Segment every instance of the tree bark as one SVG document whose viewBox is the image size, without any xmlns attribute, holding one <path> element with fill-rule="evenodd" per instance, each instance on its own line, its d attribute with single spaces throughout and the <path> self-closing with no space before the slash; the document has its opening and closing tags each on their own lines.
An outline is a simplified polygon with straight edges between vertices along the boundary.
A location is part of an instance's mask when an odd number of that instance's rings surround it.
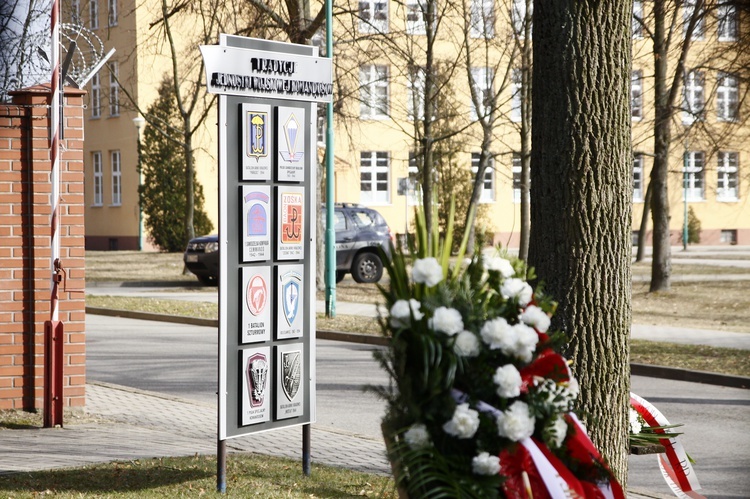
<svg viewBox="0 0 750 499">
<path fill-rule="evenodd" d="M 629 87 L 631 64 L 630 22 L 631 4 L 628 0 L 570 2 L 561 0 L 535 2 L 534 16 L 531 184 L 531 226 L 529 260 L 546 289 L 560 303 L 552 326 L 566 331 L 570 339 L 567 351 L 581 387 L 579 405 L 593 439 L 623 484 L 626 479 L 628 447 L 629 355 L 629 337 L 631 320 L 631 254 L 632 168 Z"/>
</svg>

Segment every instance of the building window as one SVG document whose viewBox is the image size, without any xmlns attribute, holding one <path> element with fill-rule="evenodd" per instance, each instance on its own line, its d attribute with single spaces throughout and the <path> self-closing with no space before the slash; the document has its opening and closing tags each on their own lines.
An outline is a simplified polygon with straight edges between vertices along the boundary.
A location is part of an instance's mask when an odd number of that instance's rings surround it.
<svg viewBox="0 0 750 499">
<path fill-rule="evenodd" d="M 643 0 L 633 0 L 633 10 L 631 22 L 631 26 L 632 34 L 633 38 L 637 39 L 641 39 L 643 36 L 643 27 L 642 22 L 644 18 L 643 13 Z"/>
<path fill-rule="evenodd" d="M 513 153 L 512 160 L 512 171 L 513 193 L 513 203 L 521 203 L 522 185 L 522 159 L 520 153 Z"/>
<path fill-rule="evenodd" d="M 634 120 L 641 120 L 643 112 L 643 98 L 642 75 L 642 70 L 634 70 L 631 74 L 631 118 Z"/>
<path fill-rule="evenodd" d="M 511 75 L 511 89 L 512 93 L 511 98 L 511 105 L 510 120 L 514 122 L 520 122 L 522 118 L 522 70 L 519 68 L 513 68 Z"/>
<path fill-rule="evenodd" d="M 81 24 L 80 7 L 80 0 L 71 0 L 71 20 L 72 24 L 79 25 Z"/>
<path fill-rule="evenodd" d="M 321 116 L 317 116 L 316 141 L 317 139 L 318 144 L 322 144 L 324 145 L 327 141 L 326 133 L 327 127 L 327 116 L 323 115 Z"/>
<path fill-rule="evenodd" d="M 494 37 L 494 25 L 495 21 L 494 4 L 494 0 L 471 0 L 470 15 L 470 36 L 474 38 L 490 38 Z"/>
<path fill-rule="evenodd" d="M 367 65 L 360 68 L 360 114 L 362 118 L 384 118 L 388 116 L 389 100 L 389 93 L 388 80 L 389 72 L 387 66 L 375 65 Z"/>
<path fill-rule="evenodd" d="M 417 187 L 419 184 L 419 170 L 417 153 L 413 151 L 409 151 L 408 168 L 407 201 L 410 206 L 416 206 L 420 204 L 421 200 L 419 196 L 420 192 Z"/>
<path fill-rule="evenodd" d="M 94 195 L 93 204 L 95 206 L 102 206 L 103 202 L 103 178 L 102 155 L 100 151 L 94 151 L 92 154 L 93 176 L 93 191 Z"/>
<path fill-rule="evenodd" d="M 388 32 L 388 5 L 386 1 L 369 0 L 359 1 L 359 31 L 362 33 L 384 33 Z"/>
<path fill-rule="evenodd" d="M 99 118 L 101 115 L 101 91 L 100 76 L 98 72 L 94 74 L 91 80 L 91 93 L 90 97 L 91 113 L 91 118 Z"/>
<path fill-rule="evenodd" d="M 117 26 L 118 22 L 117 0 L 108 0 L 108 26 L 112 27 Z"/>
<path fill-rule="evenodd" d="M 724 5 L 717 6 L 717 21 L 718 41 L 736 41 L 738 38 L 738 24 L 736 8 L 734 5 Z"/>
<path fill-rule="evenodd" d="M 407 109 L 408 119 L 413 121 L 419 119 L 424 119 L 424 100 L 426 75 L 424 67 L 414 66 L 410 66 L 409 71 L 407 85 Z"/>
<path fill-rule="evenodd" d="M 643 154 L 635 154 L 633 160 L 633 202 L 643 202 L 643 183 L 644 161 Z"/>
<path fill-rule="evenodd" d="M 687 201 L 702 201 L 704 198 L 704 170 L 705 162 L 704 153 L 699 151 L 690 151 L 685 154 L 685 159 L 683 169 L 683 201 L 687 195 Z"/>
<path fill-rule="evenodd" d="M 119 116 L 119 85 L 117 80 L 118 68 L 117 62 L 112 62 L 109 66 L 110 71 L 109 74 L 109 112 L 110 116 Z"/>
<path fill-rule="evenodd" d="M 738 117 L 738 92 L 739 88 L 738 79 L 733 75 L 725 73 L 719 73 L 716 99 L 717 107 L 717 119 L 720 121 L 735 121 Z"/>
<path fill-rule="evenodd" d="M 684 84 L 682 122 L 687 125 L 691 124 L 697 119 L 701 119 L 704 109 L 705 104 L 704 83 L 704 76 L 702 72 L 694 70 L 687 74 Z"/>
<path fill-rule="evenodd" d="M 718 159 L 717 170 L 718 179 L 717 184 L 717 201 L 736 201 L 738 198 L 738 152 L 719 152 L 717 156 Z"/>
<path fill-rule="evenodd" d="M 91 29 L 98 29 L 99 25 L 98 17 L 99 13 L 98 4 L 98 0 L 89 0 L 89 20 Z"/>
<path fill-rule="evenodd" d="M 121 201 L 122 188 L 121 179 L 121 170 L 120 151 L 111 151 L 111 161 L 112 183 L 112 206 L 121 206 Z"/>
<path fill-rule="evenodd" d="M 683 7 L 683 37 L 687 37 L 688 28 L 691 20 L 694 16 L 697 17 L 692 34 L 691 40 L 702 40 L 704 36 L 704 18 L 701 12 L 696 12 L 696 6 L 697 0 L 685 0 Z"/>
<path fill-rule="evenodd" d="M 511 17 L 514 33 L 517 37 L 522 38 L 525 36 L 525 28 L 527 9 L 527 0 L 513 0 L 511 8 Z M 528 6 L 529 10 L 533 10 L 533 4 L 532 0 L 528 0 Z M 530 15 L 529 20 L 530 22 Z"/>
<path fill-rule="evenodd" d="M 482 184 L 482 190 L 480 194 L 480 203 L 489 203 L 494 202 L 494 162 L 492 158 L 489 158 L 489 163 L 484 173 Z M 480 153 L 471 153 L 471 165 L 472 173 L 477 174 L 479 169 L 480 157 Z"/>
<path fill-rule="evenodd" d="M 487 67 L 471 68 L 471 73 L 475 91 L 479 102 L 479 110 L 473 101 L 471 107 L 471 119 L 476 120 L 481 116 L 483 117 L 489 114 L 493 103 L 493 82 L 494 74 L 492 69 Z"/>
<path fill-rule="evenodd" d="M 406 0 L 406 33 L 412 35 L 422 35 L 426 34 L 426 4 L 424 4 L 419 0 Z"/>
<path fill-rule="evenodd" d="M 387 152 L 377 151 L 379 152 L 361 151 L 360 170 L 360 198 L 363 203 L 370 204 L 384 204 L 389 203 L 389 188 L 390 166 L 389 156 Z"/>
<path fill-rule="evenodd" d="M 720 235 L 720 242 L 725 244 L 729 244 L 736 245 L 737 243 L 737 230 L 735 229 L 721 230 Z"/>
</svg>

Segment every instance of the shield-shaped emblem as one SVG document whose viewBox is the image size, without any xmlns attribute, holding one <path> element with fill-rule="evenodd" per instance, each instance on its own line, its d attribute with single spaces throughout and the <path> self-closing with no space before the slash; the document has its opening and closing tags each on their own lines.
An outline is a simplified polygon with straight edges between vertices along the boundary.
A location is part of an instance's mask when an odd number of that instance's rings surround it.
<svg viewBox="0 0 750 499">
<path fill-rule="evenodd" d="M 249 358 L 247 362 L 246 373 L 248 384 L 247 384 L 250 397 L 250 403 L 252 407 L 258 407 L 263 405 L 265 395 L 265 391 L 267 383 L 268 363 L 265 355 L 260 353 L 256 353 Z"/>
<path fill-rule="evenodd" d="M 298 282 L 294 281 L 290 281 L 283 285 L 283 304 L 284 316 L 288 324 L 291 326 L 297 315 L 299 307 L 299 295 L 300 291 Z"/>
<path fill-rule="evenodd" d="M 247 112 L 247 118 L 248 122 L 247 155 L 251 157 L 255 157 L 257 161 L 268 155 L 268 151 L 266 135 L 267 125 L 268 120 L 267 113 L 261 112 Z"/>
<path fill-rule="evenodd" d="M 282 353 L 282 387 L 285 395 L 290 402 L 297 394 L 299 389 L 301 378 L 301 351 L 291 351 Z"/>
</svg>

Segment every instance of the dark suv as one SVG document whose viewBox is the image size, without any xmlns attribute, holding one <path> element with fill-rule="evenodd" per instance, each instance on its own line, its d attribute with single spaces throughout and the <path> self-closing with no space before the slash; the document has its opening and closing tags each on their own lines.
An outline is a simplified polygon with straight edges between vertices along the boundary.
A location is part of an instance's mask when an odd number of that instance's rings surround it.
<svg viewBox="0 0 750 499">
<path fill-rule="evenodd" d="M 354 280 L 359 283 L 374 283 L 381 279 L 383 272 L 383 265 L 380 248 L 385 256 L 390 257 L 391 232 L 384 218 L 377 211 L 360 205 L 347 203 L 335 203 L 334 218 L 336 238 L 336 279 L 339 283 L 347 273 L 351 273 Z M 196 237 L 189 242 L 183 258 L 187 269 L 197 276 L 200 282 L 206 285 L 216 285 L 219 273 L 218 235 Z M 321 213 L 325 224 L 325 206 L 321 206 Z M 317 236 L 325 238 L 325 231 Z"/>
</svg>

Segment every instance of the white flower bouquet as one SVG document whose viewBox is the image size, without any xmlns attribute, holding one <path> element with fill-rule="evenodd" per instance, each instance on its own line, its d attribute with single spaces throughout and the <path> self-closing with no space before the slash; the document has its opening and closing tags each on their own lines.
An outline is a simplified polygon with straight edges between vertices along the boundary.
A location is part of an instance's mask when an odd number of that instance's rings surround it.
<svg viewBox="0 0 750 499">
<path fill-rule="evenodd" d="M 408 254 L 394 250 L 392 260 L 386 265 L 391 285 L 381 289 L 389 313 L 380 319 L 383 334 L 390 340 L 388 348 L 375 355 L 390 375 L 390 384 L 377 390 L 389 402 L 383 428 L 400 493 L 409 497 L 623 497 L 621 490 L 571 410 L 579 389 L 564 358 L 557 353 L 565 336 L 548 330 L 556 304 L 539 289 L 534 290 L 525 279 L 533 277 L 522 261 L 497 256 L 463 261 L 464 239 L 455 264 L 451 264 L 452 227 L 448 227 L 443 241 L 436 230 L 428 241 L 423 213 L 417 213 L 417 247 Z"/>
</svg>

